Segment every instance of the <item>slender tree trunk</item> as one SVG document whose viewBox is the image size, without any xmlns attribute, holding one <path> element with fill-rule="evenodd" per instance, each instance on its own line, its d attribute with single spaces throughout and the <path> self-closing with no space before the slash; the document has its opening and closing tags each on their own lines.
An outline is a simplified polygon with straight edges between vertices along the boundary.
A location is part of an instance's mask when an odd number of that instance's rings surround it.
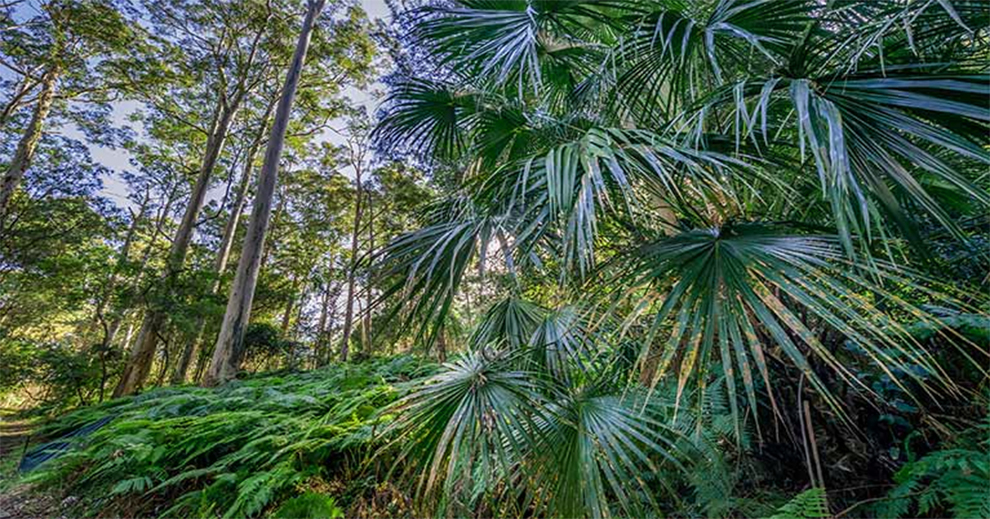
<svg viewBox="0 0 990 519">
<path fill-rule="evenodd" d="M 30 122 L 17 146 L 13 157 L 0 185 L 0 230 L 2 230 L 10 199 L 22 180 L 34 157 L 37 146 L 41 138 L 44 122 L 49 114 L 55 97 L 56 84 L 60 74 L 60 70 L 56 65 L 46 71 L 41 80 L 41 86 L 35 108 Z"/>
<path fill-rule="evenodd" d="M 370 266 L 371 259 L 374 251 L 375 242 L 374 227 L 373 191 L 368 189 L 367 196 L 367 204 L 368 246 L 368 266 L 365 285 L 366 301 L 363 318 L 363 343 L 367 354 L 373 353 L 373 347 L 372 343 L 373 337 L 371 327 L 372 322 L 371 315 L 372 298 L 371 283 L 372 272 Z"/>
<path fill-rule="evenodd" d="M 172 205 L 175 201 L 174 190 L 168 196 L 160 212 L 156 218 L 156 223 L 148 244 L 140 262 L 138 270 L 138 274 L 131 283 L 130 290 L 132 292 L 136 291 L 140 286 L 143 279 L 143 274 L 161 234 L 165 221 L 170 213 Z M 125 308 L 117 312 L 106 331 L 103 341 L 103 347 L 108 348 L 112 343 L 129 310 Z M 132 338 L 133 330 L 133 324 L 128 327 L 128 331 L 123 342 L 125 345 L 129 344 Z"/>
<path fill-rule="evenodd" d="M 285 337 L 290 337 L 294 341 L 298 336 L 300 328 L 304 324 L 305 312 L 304 297 L 300 296 L 300 300 L 296 303 L 296 311 L 295 322 Z"/>
<path fill-rule="evenodd" d="M 318 352 L 317 363 L 317 367 L 321 367 L 329 363 L 332 355 L 333 337 L 333 327 L 336 320 L 337 312 L 337 307 L 336 305 L 340 292 L 339 286 L 327 291 L 329 292 L 323 309 L 326 314 L 326 320 L 320 327 L 320 333 L 318 341 L 320 351 Z"/>
<path fill-rule="evenodd" d="M 139 209 L 136 213 L 132 213 L 132 221 L 128 228 L 115 266 L 105 286 L 103 295 L 97 304 L 93 324 L 103 328 L 103 336 L 100 344 L 96 346 L 96 352 L 99 358 L 101 374 L 101 378 L 99 390 L 99 402 L 103 401 L 105 397 L 105 387 L 108 376 L 107 358 L 110 350 L 110 343 L 116 334 L 121 322 L 117 317 L 123 313 L 121 309 L 114 312 L 114 319 L 108 323 L 105 311 L 111 300 L 119 278 L 119 274 L 127 262 L 137 229 L 146 212 L 151 196 L 148 192 L 142 201 Z"/>
<path fill-rule="evenodd" d="M 436 348 L 438 362 L 442 363 L 446 362 L 447 358 L 446 336 L 445 332 L 442 328 L 438 334 L 437 340 L 435 344 Z"/>
<path fill-rule="evenodd" d="M 296 297 L 294 293 L 289 299 L 286 305 L 281 324 L 281 337 L 284 339 L 288 339 L 289 332 L 291 324 L 292 314 L 295 307 Z"/>
<path fill-rule="evenodd" d="M 226 311 L 211 363 L 204 381 L 205 385 L 217 385 L 235 376 L 237 368 L 235 353 L 242 348 L 244 336 L 250 315 L 264 245 L 265 235 L 269 222 L 277 179 L 279 162 L 284 144 L 292 106 L 316 19 L 325 5 L 325 0 L 309 0 L 302 28 L 278 105 L 259 180 L 251 218 L 234 282 L 232 286 Z"/>
<path fill-rule="evenodd" d="M 234 238 L 245 206 L 253 168 L 253 164 L 258 151 L 263 140 L 273 103 L 263 117 L 261 126 L 252 142 L 246 155 L 242 173 L 231 209 L 231 213 L 225 225 L 218 251 L 214 263 L 215 278 L 211 285 L 209 295 L 214 295 L 218 292 L 221 278 L 225 272 L 232 248 Z M 172 384 L 181 384 L 185 382 L 191 362 L 195 357 L 198 363 L 203 361 L 197 353 L 204 339 L 207 321 L 201 315 L 198 319 L 194 339 L 186 343 L 180 355 L 171 379 Z"/>
<path fill-rule="evenodd" d="M 326 328 L 329 314 L 329 308 L 331 293 L 329 284 L 327 284 L 322 287 L 321 308 L 317 328 L 318 337 L 322 336 L 323 333 Z"/>
<path fill-rule="evenodd" d="M 363 193 L 361 174 L 361 164 L 355 164 L 355 179 L 357 187 L 353 228 L 351 240 L 351 255 L 347 279 L 347 291 L 340 354 L 340 362 L 347 362 L 350 338 L 352 333 L 355 296 L 355 283 L 357 264 L 359 235 L 363 209 L 362 205 Z"/>
<path fill-rule="evenodd" d="M 203 334 L 205 333 L 205 321 L 201 316 L 197 325 L 197 331 L 192 340 L 186 342 L 178 359 L 177 364 L 169 382 L 174 385 L 185 383 L 188 370 L 192 360 L 195 356 Z"/>
<path fill-rule="evenodd" d="M 106 318 L 105 311 L 113 296 L 113 294 L 119 280 L 119 275 L 128 260 L 131 247 L 140 221 L 144 219 L 147 208 L 151 198 L 150 193 L 146 193 L 141 203 L 137 212 L 132 212 L 132 220 L 127 230 L 115 265 L 104 287 L 103 293 L 100 298 L 95 309 L 94 322 L 95 326 L 102 326 L 106 327 Z"/>
<path fill-rule="evenodd" d="M 171 291 L 176 277 L 182 269 L 210 183 L 213 171 L 219 158 L 233 119 L 237 110 L 237 106 L 229 107 L 221 105 L 212 127 L 207 143 L 204 159 L 183 218 L 172 243 L 163 280 L 167 297 Z M 164 309 L 152 304 L 148 309 L 121 379 L 114 393 L 115 397 L 131 394 L 139 390 L 147 377 L 152 364 L 159 337 L 167 321 Z"/>
<path fill-rule="evenodd" d="M 314 368 L 319 367 L 322 363 L 323 352 L 325 347 L 325 335 L 329 316 L 331 293 L 329 283 L 322 286 L 322 290 L 320 306 L 320 312 L 317 327 L 317 333 L 314 351 Z"/>
</svg>

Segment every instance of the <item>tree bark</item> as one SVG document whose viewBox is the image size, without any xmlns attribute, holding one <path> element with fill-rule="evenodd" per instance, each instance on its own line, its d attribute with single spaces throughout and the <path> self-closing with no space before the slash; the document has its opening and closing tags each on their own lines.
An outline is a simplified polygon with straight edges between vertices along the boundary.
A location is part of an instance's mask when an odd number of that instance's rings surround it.
<svg viewBox="0 0 990 519">
<path fill-rule="evenodd" d="M 93 324 L 103 329 L 103 336 L 100 344 L 96 346 L 96 353 L 100 361 L 101 379 L 99 390 L 99 402 L 103 401 L 105 397 L 105 385 L 109 374 L 106 360 L 110 350 L 110 344 L 116 334 L 121 322 L 117 317 L 123 313 L 119 309 L 113 313 L 115 318 L 111 321 L 107 322 L 106 308 L 110 303 L 119 278 L 120 273 L 128 260 L 131 248 L 140 222 L 144 217 L 151 197 L 150 193 L 146 193 L 137 212 L 132 214 L 132 221 L 127 230 L 117 261 L 105 286 L 103 295 L 97 304 Z"/>
<path fill-rule="evenodd" d="M 351 243 L 351 255 L 347 280 L 347 290 L 340 356 L 340 362 L 346 362 L 349 350 L 349 343 L 352 332 L 355 294 L 355 281 L 357 264 L 359 235 L 363 209 L 362 205 L 363 193 L 360 164 L 355 164 L 355 179 L 357 187 L 354 222 Z"/>
<path fill-rule="evenodd" d="M 41 87 L 32 117 L 21 139 L 18 144 L 13 157 L 0 185 L 0 230 L 2 230 L 11 197 L 21 182 L 34 157 L 38 143 L 41 139 L 44 122 L 49 114 L 55 97 L 56 84 L 60 74 L 60 70 L 56 65 L 46 71 L 41 80 Z"/>
<path fill-rule="evenodd" d="M 445 363 L 447 359 L 447 349 L 445 332 L 442 328 L 438 334 L 436 343 L 437 359 L 439 363 Z"/>
<path fill-rule="evenodd" d="M 130 250 L 140 222 L 144 217 L 151 198 L 150 192 L 147 192 L 142 200 L 137 212 L 131 212 L 132 220 L 127 230 L 115 265 L 104 287 L 103 292 L 96 306 L 94 314 L 94 325 L 106 327 L 106 309 L 109 304 L 119 280 L 119 276 L 129 258 Z"/>
<path fill-rule="evenodd" d="M 296 296 L 294 293 L 289 299 L 286 305 L 281 324 L 281 339 L 288 339 L 291 324 L 292 314 L 295 306 Z"/>
<path fill-rule="evenodd" d="M 237 369 L 235 353 L 242 348 L 244 336 L 250 315 L 264 244 L 265 236 L 271 214 L 273 198 L 277 181 L 279 163 L 291 114 L 292 106 L 316 19 L 325 5 L 325 0 L 309 0 L 307 11 L 277 109 L 261 172 L 251 218 L 234 282 L 232 286 L 226 311 L 211 363 L 204 381 L 205 385 L 216 385 L 234 377 Z"/>
<path fill-rule="evenodd" d="M 373 191 L 368 189 L 367 194 L 368 238 L 369 242 L 367 247 L 369 267 L 366 274 L 365 290 L 366 294 L 366 301 L 363 318 L 363 341 L 365 353 L 369 354 L 373 353 L 373 346 L 372 342 L 373 338 L 371 327 L 372 320 L 371 319 L 372 294 L 371 287 L 371 271 L 370 264 L 374 249 L 374 244 L 375 240 L 374 227 Z"/>
<path fill-rule="evenodd" d="M 176 277 L 182 269 L 209 186 L 212 174 L 223 148 L 232 121 L 238 107 L 221 105 L 210 132 L 202 165 L 181 223 L 173 240 L 162 281 L 167 295 L 170 293 Z M 160 334 L 167 320 L 164 310 L 156 305 L 152 305 L 147 312 L 121 379 L 114 393 L 114 397 L 132 394 L 140 390 L 150 370 Z"/>
<path fill-rule="evenodd" d="M 140 286 L 143 279 L 143 274 L 157 243 L 159 237 L 162 233 L 162 229 L 167 218 L 171 211 L 171 207 L 175 200 L 175 191 L 173 188 L 173 192 L 168 194 L 164 204 L 156 219 L 155 227 L 143 255 L 138 270 L 138 274 L 131 283 L 130 288 L 132 292 L 137 291 Z M 112 344 L 118 331 L 129 310 L 125 308 L 117 312 L 106 331 L 103 340 L 103 347 L 108 348 Z M 129 344 L 132 337 L 133 327 L 133 323 L 129 328 L 123 343 L 125 345 Z"/>
<path fill-rule="evenodd" d="M 215 278 L 211 285 L 209 295 L 215 295 L 219 289 L 221 280 L 229 260 L 234 238 L 246 203 L 248 189 L 252 175 L 254 161 L 263 139 L 273 103 L 263 117 L 261 127 L 252 142 L 246 155 L 242 173 L 231 209 L 231 213 L 225 225 L 218 251 L 214 263 Z M 180 355 L 171 379 L 171 384 L 183 384 L 186 380 L 188 371 L 193 359 L 198 357 L 197 351 L 204 339 L 207 324 L 204 317 L 200 317 L 196 326 L 197 331 L 193 340 L 186 343 Z"/>
<path fill-rule="evenodd" d="M 331 292 L 329 283 L 322 285 L 322 290 L 320 308 L 320 312 L 317 327 L 317 333 L 314 351 L 314 368 L 319 367 L 322 363 L 323 352 L 325 345 L 325 333 L 327 326 L 330 307 Z"/>
<path fill-rule="evenodd" d="M 323 303 L 318 331 L 316 362 L 316 367 L 321 367 L 329 363 L 332 354 L 331 353 L 333 343 L 332 338 L 333 327 L 336 317 L 337 310 L 336 305 L 340 290 L 339 286 L 332 288 L 327 286 Z"/>
</svg>

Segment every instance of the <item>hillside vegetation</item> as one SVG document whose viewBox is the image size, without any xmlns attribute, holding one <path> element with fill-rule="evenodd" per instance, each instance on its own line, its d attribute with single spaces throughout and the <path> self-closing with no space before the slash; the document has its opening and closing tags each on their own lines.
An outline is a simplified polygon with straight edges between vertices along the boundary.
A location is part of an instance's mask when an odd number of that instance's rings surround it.
<svg viewBox="0 0 990 519">
<path fill-rule="evenodd" d="M 2 505 L 16 517 L 375 518 L 542 519 L 957 518 L 990 516 L 990 0 L 3 0 L 0 7 L 0 409 Z"/>
</svg>

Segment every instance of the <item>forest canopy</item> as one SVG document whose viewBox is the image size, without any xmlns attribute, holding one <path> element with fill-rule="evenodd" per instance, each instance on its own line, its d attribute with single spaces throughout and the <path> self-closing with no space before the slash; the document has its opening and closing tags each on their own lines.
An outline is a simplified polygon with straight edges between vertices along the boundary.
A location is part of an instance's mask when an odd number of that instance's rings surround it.
<svg viewBox="0 0 990 519">
<path fill-rule="evenodd" d="M 53 515 L 151 517 L 990 517 L 990 1 L 980 0 L 12 0 L 0 5 L 0 506 L 16 518 Z"/>
</svg>

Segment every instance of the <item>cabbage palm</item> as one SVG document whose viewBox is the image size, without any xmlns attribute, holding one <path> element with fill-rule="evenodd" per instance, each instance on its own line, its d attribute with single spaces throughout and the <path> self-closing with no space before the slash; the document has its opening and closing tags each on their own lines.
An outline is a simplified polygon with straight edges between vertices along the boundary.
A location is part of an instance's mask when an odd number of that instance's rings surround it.
<svg viewBox="0 0 990 519">
<path fill-rule="evenodd" d="M 946 288 L 924 275 L 925 262 L 907 265 L 907 252 L 926 258 L 925 233 L 940 226 L 965 246 L 967 238 L 959 220 L 990 208 L 987 179 L 990 79 L 985 70 L 990 21 L 985 2 L 958 0 L 698 0 L 459 0 L 429 3 L 409 13 L 409 40 L 427 53 L 418 76 L 396 78 L 376 135 L 383 146 L 460 172 L 458 189 L 423 220 L 425 225 L 386 246 L 380 266 L 409 323 L 418 323 L 427 342 L 442 328 L 469 267 L 497 260 L 515 281 L 513 292 L 484 316 L 468 355 L 411 394 L 401 425 L 413 451 L 431 464 L 426 488 L 443 479 L 446 499 L 472 482 L 475 497 L 518 487 L 525 498 L 510 501 L 565 516 L 640 513 L 638 470 L 665 460 L 679 462 L 674 435 L 650 409 L 659 402 L 679 410 L 687 399 L 702 407 L 707 384 L 723 384 L 739 436 L 744 405 L 756 416 L 765 399 L 777 413 L 769 358 L 786 361 L 842 416 L 842 409 L 821 377 L 821 366 L 857 385 L 836 346 L 835 335 L 861 349 L 872 363 L 903 387 L 932 393 L 957 391 L 930 353 L 907 334 L 898 319 L 939 320 L 914 304 L 921 299 L 972 310 L 975 290 Z M 957 340 L 959 351 L 977 366 L 986 366 L 988 352 Z M 922 366 L 935 383 L 913 380 L 908 365 Z M 659 385 L 675 388 L 669 400 L 650 394 Z M 550 270 L 557 282 L 538 291 Z"/>
</svg>

